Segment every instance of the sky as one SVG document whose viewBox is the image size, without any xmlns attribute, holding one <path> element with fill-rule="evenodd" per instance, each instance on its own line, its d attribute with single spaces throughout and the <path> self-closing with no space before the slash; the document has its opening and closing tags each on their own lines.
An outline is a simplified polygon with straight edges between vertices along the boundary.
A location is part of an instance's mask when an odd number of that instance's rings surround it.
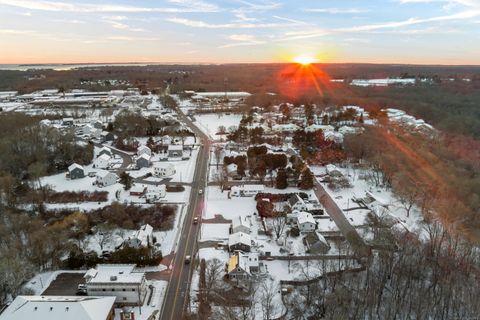
<svg viewBox="0 0 480 320">
<path fill-rule="evenodd" d="M 289 62 L 299 55 L 309 55 L 319 62 L 400 63 L 431 64 L 480 64 L 480 0 L 301 0 L 295 1 L 273 0 L 138 0 L 106 1 L 84 0 L 0 0 L 0 64 L 33 63 L 107 63 L 124 62 L 197 63 Z"/>
</svg>

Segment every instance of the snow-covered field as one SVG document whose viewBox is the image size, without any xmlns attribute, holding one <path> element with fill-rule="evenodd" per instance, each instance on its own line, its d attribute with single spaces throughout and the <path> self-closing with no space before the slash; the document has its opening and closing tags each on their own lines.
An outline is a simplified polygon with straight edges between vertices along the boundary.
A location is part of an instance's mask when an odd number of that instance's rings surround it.
<svg viewBox="0 0 480 320">
<path fill-rule="evenodd" d="M 222 114 L 196 114 L 195 117 L 196 121 L 194 122 L 201 130 L 212 138 L 212 139 L 217 140 L 221 138 L 225 138 L 225 135 L 217 135 L 218 130 L 219 126 L 224 126 L 227 130 L 233 126 L 238 127 L 243 115 L 241 114 L 228 114 L 230 115 Z"/>
</svg>

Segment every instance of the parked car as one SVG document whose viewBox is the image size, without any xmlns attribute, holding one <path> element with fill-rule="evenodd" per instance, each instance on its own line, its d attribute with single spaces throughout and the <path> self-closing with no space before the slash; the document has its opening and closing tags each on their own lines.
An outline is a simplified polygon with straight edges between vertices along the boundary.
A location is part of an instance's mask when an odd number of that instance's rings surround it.
<svg viewBox="0 0 480 320">
<path fill-rule="evenodd" d="M 185 264 L 190 264 L 191 260 L 191 256 L 189 255 L 188 254 L 185 258 Z"/>
</svg>

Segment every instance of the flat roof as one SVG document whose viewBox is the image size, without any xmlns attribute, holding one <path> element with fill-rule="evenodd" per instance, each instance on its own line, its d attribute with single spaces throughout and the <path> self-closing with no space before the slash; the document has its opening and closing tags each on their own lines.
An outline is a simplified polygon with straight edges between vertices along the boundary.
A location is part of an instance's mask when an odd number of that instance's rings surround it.
<svg viewBox="0 0 480 320">
<path fill-rule="evenodd" d="M 104 284 L 127 283 L 141 283 L 144 277 L 144 272 L 133 272 L 136 264 L 100 264 L 94 269 L 90 269 L 85 276 L 87 279 L 87 284 Z"/>
</svg>

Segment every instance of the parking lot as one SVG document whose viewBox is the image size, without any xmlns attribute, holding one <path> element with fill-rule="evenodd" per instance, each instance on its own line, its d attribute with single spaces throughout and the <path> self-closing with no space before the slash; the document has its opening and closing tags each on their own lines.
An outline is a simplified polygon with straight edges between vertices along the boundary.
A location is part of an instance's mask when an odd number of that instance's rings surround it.
<svg viewBox="0 0 480 320">
<path fill-rule="evenodd" d="M 43 293 L 43 295 L 64 296 L 75 296 L 77 289 L 79 283 L 84 283 L 84 278 L 83 280 L 84 273 L 61 273 L 57 277 Z"/>
</svg>

